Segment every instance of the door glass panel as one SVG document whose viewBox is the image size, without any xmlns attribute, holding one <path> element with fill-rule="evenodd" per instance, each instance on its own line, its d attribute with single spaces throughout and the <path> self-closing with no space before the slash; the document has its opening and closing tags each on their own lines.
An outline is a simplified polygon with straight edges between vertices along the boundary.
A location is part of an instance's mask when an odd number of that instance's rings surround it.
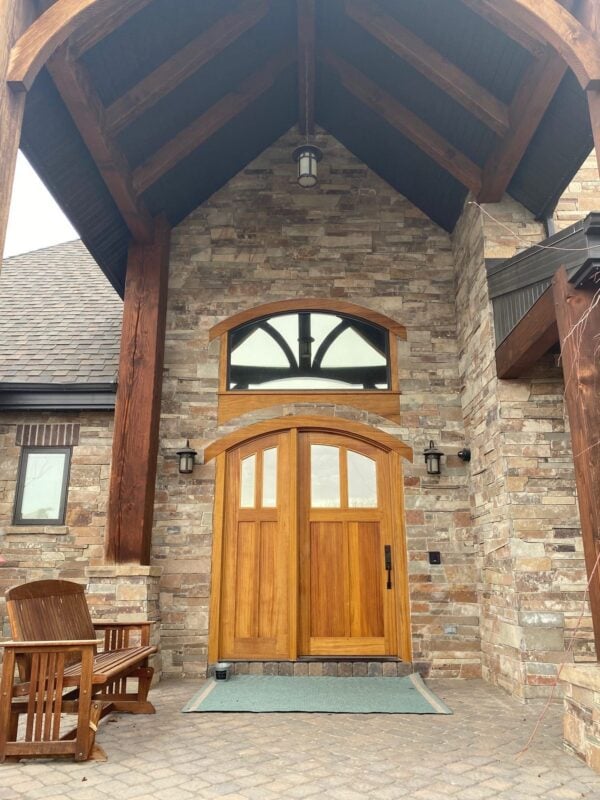
<svg viewBox="0 0 600 800">
<path fill-rule="evenodd" d="M 264 451 L 263 456 L 263 473 L 262 496 L 262 506 L 266 508 L 276 507 L 277 503 L 277 448 L 272 448 Z"/>
<path fill-rule="evenodd" d="M 377 507 L 377 489 L 376 462 L 372 459 L 354 451 L 348 450 L 347 454 L 348 460 L 348 499 L 349 507 L 360 508 L 372 508 Z"/>
<path fill-rule="evenodd" d="M 322 445 L 311 445 L 311 507 L 316 508 L 340 508 L 340 470 L 339 449 L 335 447 Z"/>
<path fill-rule="evenodd" d="M 242 460 L 241 465 L 241 497 L 240 506 L 243 508 L 253 508 L 255 504 L 255 491 L 256 455 L 254 454 Z"/>
</svg>

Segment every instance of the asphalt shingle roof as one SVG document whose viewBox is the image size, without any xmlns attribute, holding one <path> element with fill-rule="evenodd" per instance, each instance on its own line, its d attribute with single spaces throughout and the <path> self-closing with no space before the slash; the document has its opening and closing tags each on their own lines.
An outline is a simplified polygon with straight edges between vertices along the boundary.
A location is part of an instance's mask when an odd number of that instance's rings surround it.
<svg viewBox="0 0 600 800">
<path fill-rule="evenodd" d="M 117 374 L 123 303 L 81 241 L 73 241 L 5 259 L 0 271 L 0 384 L 105 384 L 115 382 Z"/>
</svg>

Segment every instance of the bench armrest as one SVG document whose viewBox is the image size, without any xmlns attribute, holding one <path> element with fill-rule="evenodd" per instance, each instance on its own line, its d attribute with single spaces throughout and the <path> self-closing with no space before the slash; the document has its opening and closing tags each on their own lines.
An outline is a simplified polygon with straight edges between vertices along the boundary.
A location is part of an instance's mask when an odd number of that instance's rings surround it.
<svg viewBox="0 0 600 800">
<path fill-rule="evenodd" d="M 68 647 L 78 648 L 85 647 L 96 647 L 102 640 L 93 639 L 85 640 L 58 640 L 36 641 L 8 641 L 0 642 L 0 647 L 11 649 L 25 650 L 30 649 L 34 650 L 47 648 Z"/>
<path fill-rule="evenodd" d="M 101 630 L 108 628 L 136 628 L 149 627 L 155 623 L 151 621 L 127 622 L 109 621 L 103 620 L 93 621 L 94 629 Z"/>
</svg>

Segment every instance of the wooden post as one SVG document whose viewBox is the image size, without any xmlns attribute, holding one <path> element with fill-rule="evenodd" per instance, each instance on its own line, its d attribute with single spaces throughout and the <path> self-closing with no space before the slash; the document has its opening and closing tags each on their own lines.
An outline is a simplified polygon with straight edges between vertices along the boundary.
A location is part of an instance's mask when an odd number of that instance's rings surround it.
<svg viewBox="0 0 600 800">
<path fill-rule="evenodd" d="M 128 259 L 119 370 L 119 379 L 115 416 L 107 528 L 106 556 L 109 563 L 125 563 L 148 564 L 150 557 L 161 399 L 168 279 L 170 229 L 165 218 L 155 221 L 153 243 L 131 243 Z"/>
<path fill-rule="evenodd" d="M 2 262 L 14 177 L 17 154 L 20 140 L 22 122 L 26 98 L 25 93 L 16 93 L 11 90 L 6 81 L 8 70 L 11 48 L 35 17 L 32 0 L 0 0 L 0 267 Z"/>
<path fill-rule="evenodd" d="M 577 289 L 569 283 L 565 269 L 561 268 L 555 275 L 553 287 L 565 385 L 565 397 L 570 424 L 580 516 L 586 566 L 589 580 L 600 552 L 600 306 L 598 289 Z M 600 661 L 600 564 L 590 584 L 589 595 L 597 656 Z"/>
</svg>

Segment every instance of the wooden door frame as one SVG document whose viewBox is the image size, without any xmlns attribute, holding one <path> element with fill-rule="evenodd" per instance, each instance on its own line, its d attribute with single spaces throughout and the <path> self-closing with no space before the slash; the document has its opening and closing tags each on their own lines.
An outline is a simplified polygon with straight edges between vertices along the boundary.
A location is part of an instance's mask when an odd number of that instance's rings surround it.
<svg viewBox="0 0 600 800">
<path fill-rule="evenodd" d="M 407 548 L 404 516 L 402 459 L 413 460 L 413 449 L 401 440 L 380 430 L 355 421 L 323 416 L 289 416 L 258 422 L 226 435 L 211 443 L 204 451 L 204 464 L 216 458 L 215 490 L 210 592 L 208 662 L 212 663 L 218 660 L 220 641 L 220 618 L 223 566 L 223 544 L 225 528 L 225 492 L 228 452 L 240 446 L 273 433 L 290 433 L 290 494 L 291 512 L 290 528 L 289 619 L 297 622 L 290 626 L 289 661 L 297 661 L 298 601 L 299 574 L 297 557 L 298 543 L 298 506 L 297 491 L 291 491 L 297 483 L 298 457 L 298 434 L 302 431 L 335 433 L 363 441 L 386 452 L 390 459 L 390 483 L 389 490 L 392 506 L 397 512 L 397 530 L 392 530 L 393 544 L 399 574 L 403 576 L 396 595 L 396 633 L 399 656 L 406 661 L 412 660 L 412 645 L 410 625 Z"/>
</svg>

